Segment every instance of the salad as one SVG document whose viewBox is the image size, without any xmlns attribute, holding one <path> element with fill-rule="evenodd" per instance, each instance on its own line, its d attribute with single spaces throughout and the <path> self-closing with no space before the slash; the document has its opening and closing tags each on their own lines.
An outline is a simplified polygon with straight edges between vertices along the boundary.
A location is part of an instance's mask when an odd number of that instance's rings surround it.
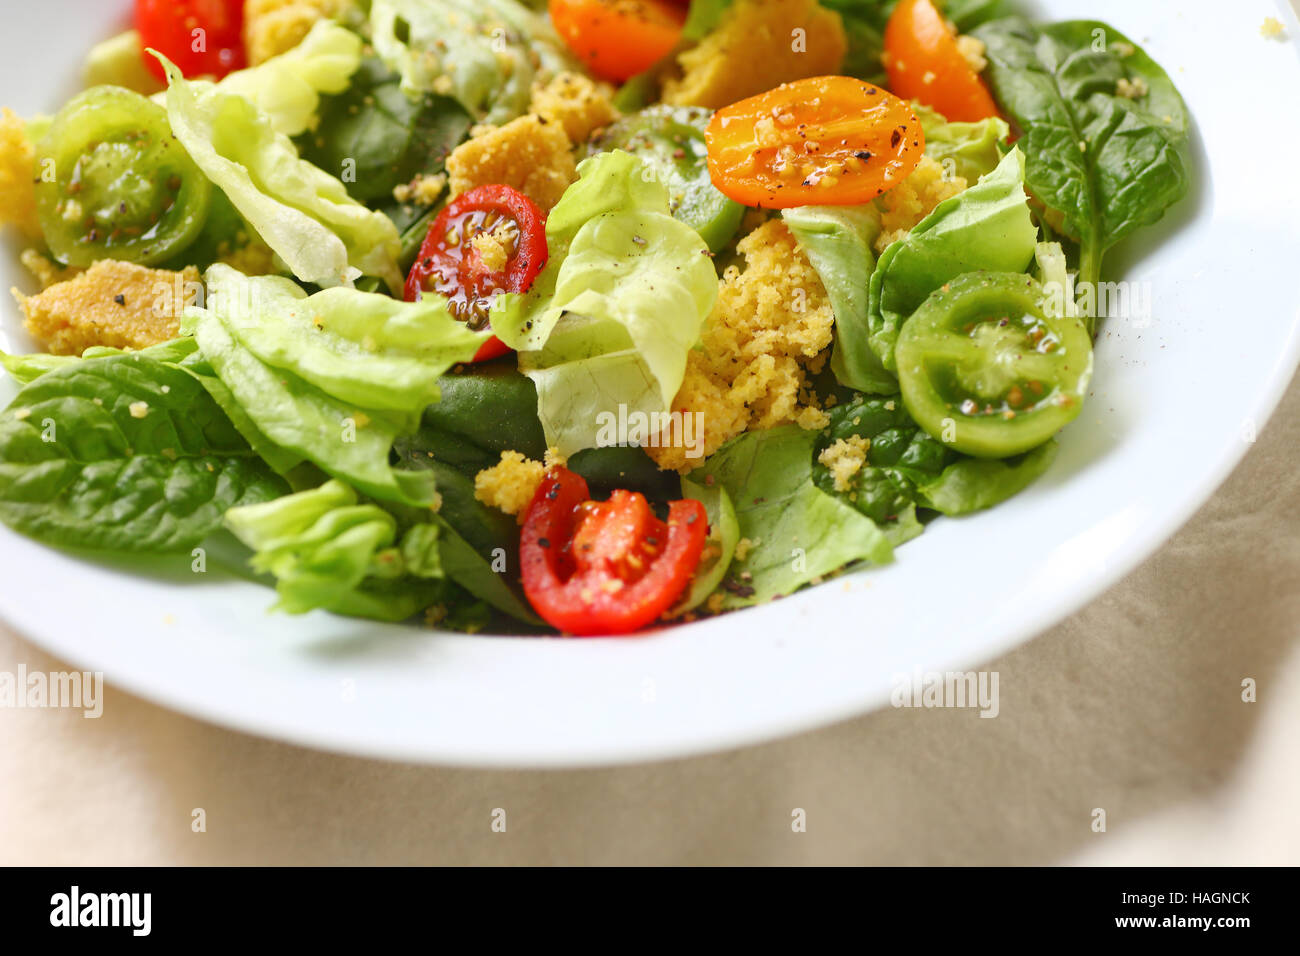
<svg viewBox="0 0 1300 956">
<path fill-rule="evenodd" d="M 0 225 L 18 245 L 33 288 L 13 294 L 38 353 L 0 355 L 19 391 L 0 415 L 0 521 L 50 546 L 112 554 L 165 552 L 203 572 L 210 550 L 275 588 L 281 612 L 316 611 L 457 629 L 609 636 L 764 603 L 858 567 L 886 564 L 932 521 L 993 507 L 1035 482 L 1088 398 L 1106 252 L 1187 193 L 1189 114 L 1168 75 L 1131 40 L 1104 22 L 1035 23 L 996 0 L 136 0 L 134 29 L 88 52 L 85 90 L 48 117 L 0 112 Z"/>
</svg>

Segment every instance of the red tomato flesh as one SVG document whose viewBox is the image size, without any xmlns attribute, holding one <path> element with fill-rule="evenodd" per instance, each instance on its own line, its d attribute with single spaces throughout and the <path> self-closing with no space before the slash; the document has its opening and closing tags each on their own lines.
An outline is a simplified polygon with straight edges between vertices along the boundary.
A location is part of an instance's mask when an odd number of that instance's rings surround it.
<svg viewBox="0 0 1300 956">
<path fill-rule="evenodd" d="M 667 522 L 657 519 L 643 495 L 619 489 L 605 502 L 590 501 L 587 483 L 582 477 L 562 467 L 550 468 L 526 513 L 520 548 L 524 591 L 536 612 L 562 632 L 581 636 L 625 634 L 649 625 L 670 609 L 687 587 L 701 559 L 708 531 L 707 513 L 701 503 L 690 499 L 671 502 Z"/>
<path fill-rule="evenodd" d="M 161 63 L 153 56 L 143 51 L 152 48 L 163 54 L 177 66 L 185 77 L 211 75 L 220 78 L 246 65 L 242 32 L 244 16 L 244 0 L 135 0 L 135 25 L 141 37 L 141 53 L 147 68 L 160 80 L 166 79 Z"/>
<path fill-rule="evenodd" d="M 430 227 L 406 282 L 405 300 L 418 301 L 427 290 L 446 297 L 453 315 L 477 331 L 490 328 L 489 313 L 495 297 L 504 292 L 521 293 L 528 290 L 548 259 L 544 214 L 523 194 L 505 185 L 484 185 L 462 194 L 445 207 Z M 478 352 L 473 361 L 482 361 L 506 354 L 511 350 L 494 336 Z M 491 233 L 497 240 L 483 247 L 474 242 L 476 235 Z M 501 261 L 484 261 L 483 248 L 492 248 Z"/>
</svg>

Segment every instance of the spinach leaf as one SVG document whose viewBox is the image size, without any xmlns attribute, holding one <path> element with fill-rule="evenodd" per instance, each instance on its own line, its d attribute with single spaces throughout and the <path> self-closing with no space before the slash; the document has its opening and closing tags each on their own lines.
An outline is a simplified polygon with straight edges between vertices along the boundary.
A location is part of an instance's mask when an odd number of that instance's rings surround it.
<svg viewBox="0 0 1300 956">
<path fill-rule="evenodd" d="M 441 173 L 447 156 L 467 135 L 474 120 L 454 98 L 426 92 L 411 99 L 400 87 L 401 77 L 376 57 L 365 58 L 345 93 L 321 98 L 318 126 L 298 139 L 303 157 L 342 180 L 353 198 L 366 203 L 392 200 L 395 187 L 411 181 L 416 175 Z"/>
<path fill-rule="evenodd" d="M 271 500 L 289 490 L 259 458 L 197 381 L 180 369 L 137 353 L 94 358 L 53 368 L 22 389 L 0 418 L 0 518 L 17 530 L 49 544 L 121 552 L 188 550 L 220 526 L 225 510 L 235 506 Z"/>
<path fill-rule="evenodd" d="M 814 450 L 813 479 L 818 489 L 843 499 L 883 528 L 895 546 L 922 531 L 913 514 L 918 506 L 953 517 L 992 507 L 1020 492 L 1040 476 L 1052 463 L 1058 446 L 1054 440 L 1024 454 L 1007 459 L 985 460 L 960 454 L 926 433 L 911 419 L 899 394 L 887 397 L 859 396 L 830 410 L 830 425 L 823 431 Z M 836 490 L 833 473 L 816 458 L 835 441 L 857 436 L 869 441 L 865 464 L 851 479 L 848 489 Z"/>
<path fill-rule="evenodd" d="M 1060 217 L 1059 229 L 1080 244 L 1080 284 L 1088 289 L 1100 279 L 1102 258 L 1108 249 L 1138 228 L 1155 222 L 1188 190 L 1189 174 L 1181 149 L 1188 136 L 1189 117 L 1184 102 L 1166 73 L 1126 36 L 1098 21 L 1070 21 L 1039 27 L 1017 16 L 987 23 L 974 32 L 986 45 L 989 67 L 986 76 L 1001 107 L 1022 131 L 1026 165 L 1026 184 L 1033 194 Z"/>
</svg>

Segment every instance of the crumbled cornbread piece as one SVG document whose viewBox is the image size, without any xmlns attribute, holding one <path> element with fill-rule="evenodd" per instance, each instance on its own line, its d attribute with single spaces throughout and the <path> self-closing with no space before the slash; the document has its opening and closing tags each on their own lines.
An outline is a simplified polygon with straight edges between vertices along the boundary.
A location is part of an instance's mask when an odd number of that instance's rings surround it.
<svg viewBox="0 0 1300 956">
<path fill-rule="evenodd" d="M 809 429 L 824 427 L 829 419 L 807 392 L 807 373 L 815 374 L 823 368 L 832 336 L 833 311 L 819 276 L 783 222 L 774 218 L 737 244 L 747 268 L 728 267 L 720 281 L 718 299 L 702 331 L 702 348 L 689 353 L 685 377 L 672 409 L 702 413 L 704 455 L 710 455 L 728 439 L 750 428 L 765 429 L 792 422 Z M 685 448 L 666 442 L 646 450 L 661 468 L 687 471 L 699 462 L 685 457 Z"/>
<path fill-rule="evenodd" d="M 33 247 L 23 251 L 20 255 L 20 262 L 37 280 L 40 284 L 42 289 L 46 289 L 55 284 L 69 280 L 83 273 L 84 269 L 77 267 L 62 267 Z"/>
<path fill-rule="evenodd" d="M 594 131 L 614 121 L 619 114 L 611 99 L 611 92 L 606 85 L 597 83 L 579 74 L 568 72 L 561 72 L 545 85 L 534 83 L 530 111 L 562 125 L 570 141 L 575 145 L 585 143 Z"/>
<path fill-rule="evenodd" d="M 553 207 L 567 187 L 577 179 L 576 165 L 570 149 L 569 139 L 562 124 L 533 114 L 526 114 L 500 127 L 489 128 L 457 147 L 448 157 L 445 165 L 450 176 L 451 194 L 455 196 L 481 185 L 504 184 L 523 192 L 544 211 Z"/>
<path fill-rule="evenodd" d="M 1118 97 L 1135 100 L 1145 96 L 1149 93 L 1149 87 L 1145 80 L 1139 77 L 1131 81 L 1122 77 L 1116 83 L 1116 93 Z"/>
<path fill-rule="evenodd" d="M 665 84 L 663 100 L 676 105 L 698 105 L 716 109 L 790 81 L 808 77 L 838 74 L 848 46 L 840 15 L 822 7 L 814 0 L 739 0 L 727 9 L 717 26 L 699 45 L 682 53 L 677 60 L 683 72 L 680 79 L 669 79 Z"/>
<path fill-rule="evenodd" d="M 958 194 L 967 188 L 967 181 L 961 176 L 945 177 L 943 165 L 927 155 L 912 173 L 901 183 L 878 198 L 876 203 L 881 212 L 881 232 L 874 244 L 876 251 L 881 252 L 893 242 L 902 237 L 924 219 L 941 202 Z"/>
<path fill-rule="evenodd" d="M 505 270 L 509 260 L 516 250 L 519 236 L 518 227 L 512 220 L 501 220 L 489 230 L 482 231 L 474 235 L 470 242 L 471 247 L 476 251 L 484 268 L 493 273 L 499 273 Z"/>
<path fill-rule="evenodd" d="M 56 284 L 29 298 L 12 290 L 26 317 L 26 328 L 53 354 L 79 355 L 90 346 L 139 349 L 177 337 L 179 317 L 185 305 L 194 303 L 202 289 L 197 268 L 189 267 L 179 273 L 113 260 L 101 260 L 76 278 Z"/>
<path fill-rule="evenodd" d="M 956 42 L 960 53 L 974 72 L 981 73 L 987 66 L 987 60 L 985 56 L 986 46 L 983 41 L 971 36 L 959 35 Z"/>
<path fill-rule="evenodd" d="M 296 47 L 306 36 L 317 21 L 339 16 L 350 0 L 245 0 L 244 41 L 248 60 L 251 65 L 256 65 Z"/>
<path fill-rule="evenodd" d="M 528 458 L 516 451 L 504 451 L 497 464 L 481 471 L 475 477 L 475 497 L 484 504 L 518 517 L 520 523 L 542 480 L 547 466 L 542 463 Z"/>
<path fill-rule="evenodd" d="M 853 435 L 845 439 L 839 439 L 820 453 L 818 461 L 830 471 L 836 491 L 846 492 L 851 489 L 853 476 L 857 474 L 866 462 L 870 441 L 862 436 Z"/>
<path fill-rule="evenodd" d="M 746 537 L 741 537 L 737 542 L 733 555 L 734 560 L 744 562 L 753 548 L 757 547 L 761 543 L 761 539 L 750 539 Z"/>
<path fill-rule="evenodd" d="M 28 138 L 24 121 L 6 107 L 0 110 L 0 231 L 6 224 L 13 223 L 29 238 L 35 239 L 42 234 L 37 214 L 34 165 L 35 153 L 33 145 Z"/>
<path fill-rule="evenodd" d="M 410 203 L 423 207 L 430 207 L 436 204 L 447 184 L 447 176 L 443 173 L 429 175 L 419 174 L 409 183 L 401 184 L 394 188 L 393 195 L 395 200 L 402 203 Z"/>
<path fill-rule="evenodd" d="M 1281 39 L 1285 38 L 1285 28 L 1282 22 L 1273 16 L 1267 16 L 1260 28 L 1260 33 L 1264 38 Z"/>
</svg>

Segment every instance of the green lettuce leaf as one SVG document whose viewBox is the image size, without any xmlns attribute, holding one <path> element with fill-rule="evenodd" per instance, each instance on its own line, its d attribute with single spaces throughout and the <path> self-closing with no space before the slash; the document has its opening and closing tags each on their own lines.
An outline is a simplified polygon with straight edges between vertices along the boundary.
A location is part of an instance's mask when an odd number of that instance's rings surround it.
<svg viewBox="0 0 1300 956">
<path fill-rule="evenodd" d="M 392 290 L 400 290 L 404 281 L 397 264 L 400 242 L 396 227 L 387 217 L 354 201 L 341 181 L 299 157 L 291 140 L 276 129 L 272 120 L 244 96 L 226 93 L 206 81 L 186 81 L 174 65 L 161 56 L 171 82 L 165 98 L 168 118 L 173 131 L 192 158 L 299 280 L 327 287 L 350 284 L 363 274 L 378 277 Z"/>
<path fill-rule="evenodd" d="M 994 506 L 1024 490 L 1050 467 L 1058 449 L 1058 444 L 1054 439 L 1024 454 L 1006 459 L 980 459 L 963 456 L 947 467 L 936 477 L 917 486 L 918 503 L 949 516 L 962 515 Z"/>
<path fill-rule="evenodd" d="M 275 498 L 289 489 L 257 456 L 199 384 L 182 370 L 137 352 L 79 360 L 48 370 L 22 389 L 0 417 L 0 518 L 15 529 L 52 545 L 120 552 L 185 551 L 219 528 L 227 508 Z"/>
<path fill-rule="evenodd" d="M 206 272 L 207 306 L 186 309 L 185 321 L 218 378 L 266 440 L 378 499 L 422 506 L 435 500 L 430 474 L 393 470 L 388 455 L 397 437 L 415 431 L 423 408 L 438 397 L 438 377 L 456 362 L 470 359 L 484 339 L 453 319 L 437 296 L 409 304 L 375 293 L 331 288 L 310 296 L 282 277 L 248 277 L 219 264 Z"/>
<path fill-rule="evenodd" d="M 683 476 L 681 480 L 681 496 L 699 501 L 705 506 L 708 517 L 709 531 L 706 549 L 712 549 L 717 553 L 702 560 L 696 571 L 690 588 L 668 615 L 675 618 L 700 606 L 720 587 L 732 563 L 736 546 L 740 537 L 740 527 L 730 495 L 719 483 L 712 486 L 698 484 Z"/>
<path fill-rule="evenodd" d="M 279 599 L 276 608 L 295 615 L 320 608 L 345 615 L 400 622 L 449 596 L 438 550 L 440 529 L 434 524 L 415 524 L 399 539 L 396 518 L 375 504 L 359 504 L 355 491 L 339 481 L 330 481 L 318 488 L 289 495 L 270 502 L 231 509 L 224 518 L 228 528 L 254 552 L 250 562 L 255 571 L 274 575 Z"/>
<path fill-rule="evenodd" d="M 192 338 L 182 337 L 177 339 L 133 351 L 103 346 L 91 346 L 84 351 L 81 356 L 57 355 L 46 353 L 34 353 L 22 355 L 11 355 L 0 351 L 0 365 L 18 382 L 25 385 L 47 372 L 60 368 L 76 365 L 87 359 L 103 358 L 115 355 L 133 355 L 169 364 L 179 363 L 194 353 L 197 347 Z"/>
<path fill-rule="evenodd" d="M 858 206 L 806 206 L 783 210 L 783 218 L 819 275 L 831 301 L 835 317 L 835 339 L 831 362 L 832 373 L 841 385 L 861 392 L 888 393 L 897 391 L 897 380 L 884 366 L 870 343 L 868 282 L 876 264 L 872 246 L 880 232 L 880 216 L 872 203 Z"/>
<path fill-rule="evenodd" d="M 885 368 L 895 371 L 894 346 L 901 326 L 935 289 L 962 274 L 977 271 L 1023 272 L 1033 256 L 1039 233 L 1031 217 L 1023 184 L 1024 156 L 1015 148 L 1004 157 L 994 171 L 963 192 L 943 202 L 903 238 L 891 244 L 882 255 L 869 282 L 869 341 Z"/>
<path fill-rule="evenodd" d="M 727 592 L 724 607 L 732 608 L 761 603 L 787 593 L 845 566 L 862 561 L 882 564 L 891 562 L 894 551 L 886 534 L 872 521 L 838 498 L 822 492 L 812 482 L 812 463 L 817 434 L 791 425 L 764 431 L 747 432 L 727 444 L 687 477 L 696 485 L 718 484 L 732 497 L 740 534 L 752 544 L 743 562 L 735 559 L 723 587 Z"/>
<path fill-rule="evenodd" d="M 996 169 L 1007 150 L 1006 141 L 1010 133 L 1009 125 L 999 117 L 991 117 L 978 122 L 950 122 L 938 112 L 918 102 L 912 102 L 911 107 L 921 122 L 925 136 L 925 154 L 944 166 L 945 174 L 965 178 L 969 185 Z"/>
<path fill-rule="evenodd" d="M 441 0 L 437 4 L 421 0 L 372 0 L 370 26 L 375 51 L 390 67 L 402 75 L 402 89 L 409 95 L 438 91 L 454 97 L 480 122 L 501 124 L 527 112 L 534 81 L 546 82 L 553 75 L 574 65 L 547 18 L 510 0 Z"/>
<path fill-rule="evenodd" d="M 267 117 L 276 132 L 292 137 L 314 128 L 322 94 L 337 94 L 346 90 L 353 75 L 362 63 L 363 40 L 359 35 L 330 20 L 321 20 L 314 25 L 299 45 L 256 66 L 230 73 L 216 84 L 217 92 L 243 96 L 254 104 L 260 113 Z"/>
<path fill-rule="evenodd" d="M 694 230 L 669 215 L 667 189 L 644 173 L 643 163 L 623 151 L 615 151 L 587 159 L 579 167 L 580 180 L 567 191 L 548 217 L 547 236 L 551 259 L 532 290 L 524 296 L 500 296 L 490 319 L 496 335 L 519 351 L 520 368 L 534 381 L 538 392 L 538 411 L 548 443 L 567 455 L 596 445 L 601 416 L 625 406 L 628 414 L 666 413 L 682 382 L 688 352 L 697 343 L 702 325 L 717 296 L 717 277 L 705 244 Z"/>
</svg>

